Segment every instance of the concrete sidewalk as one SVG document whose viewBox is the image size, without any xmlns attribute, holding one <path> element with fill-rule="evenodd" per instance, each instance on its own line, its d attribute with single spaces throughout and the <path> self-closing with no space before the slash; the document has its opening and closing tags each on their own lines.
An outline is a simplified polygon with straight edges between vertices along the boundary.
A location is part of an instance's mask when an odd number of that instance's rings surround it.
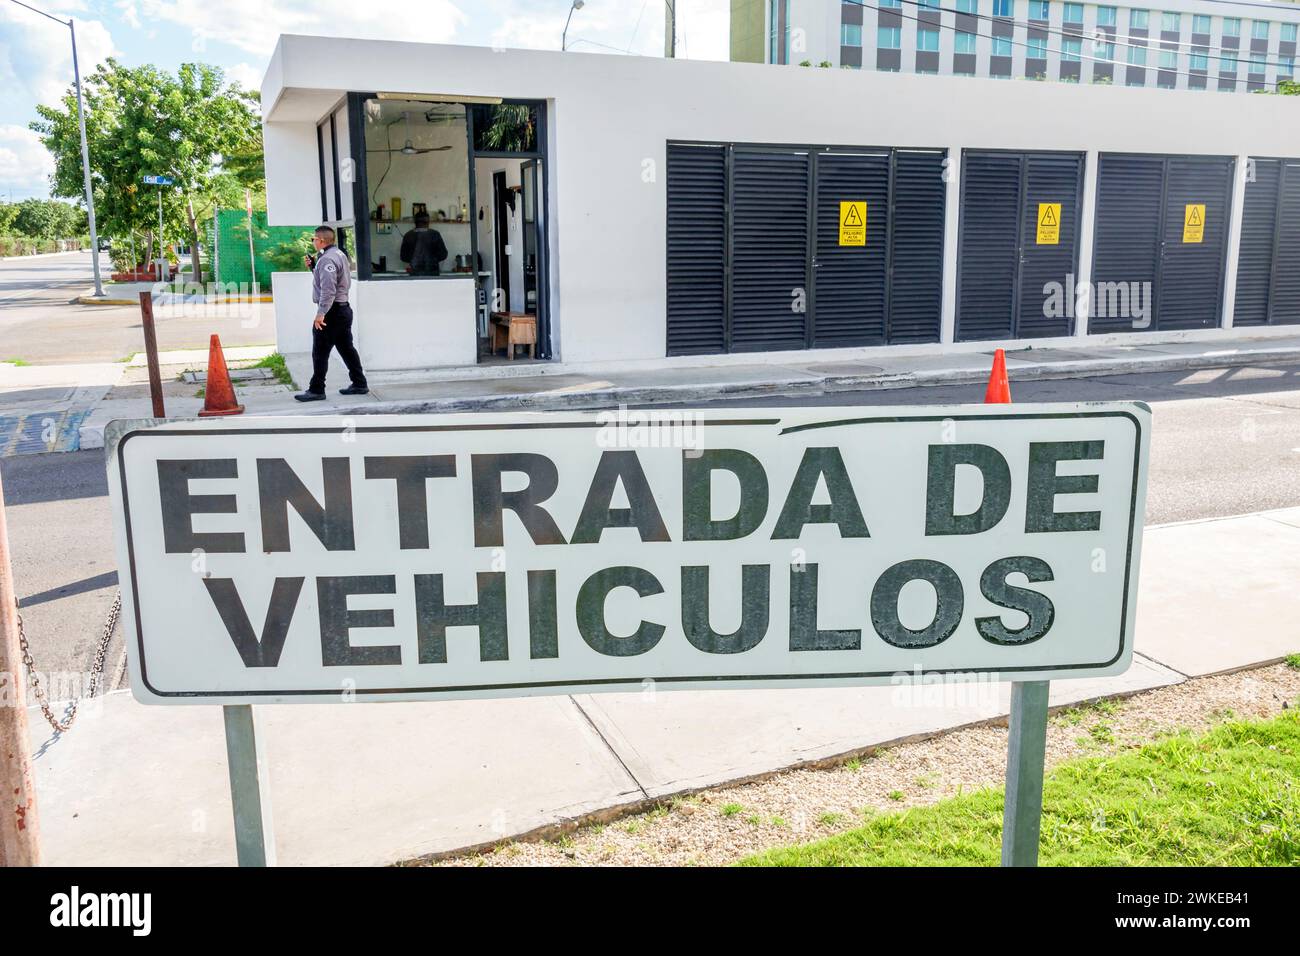
<svg viewBox="0 0 1300 956">
<path fill-rule="evenodd" d="M 662 692 L 412 704 L 265 706 L 278 853 L 281 864 L 375 864 L 488 843 L 584 816 L 936 733 L 1006 715 L 1009 685 L 965 684 L 945 687 Z M 214 706 L 143 707 L 123 692 L 91 703 L 69 736 L 52 741 L 38 710 L 31 713 L 44 848 L 49 865 L 141 864 L 233 864 L 234 848 L 220 709 Z M 1276 661 L 1300 649 L 1300 508 L 1149 528 L 1145 536 L 1133 667 L 1119 677 L 1054 682 L 1053 706 L 1152 689 L 1200 676 Z"/>
</svg>

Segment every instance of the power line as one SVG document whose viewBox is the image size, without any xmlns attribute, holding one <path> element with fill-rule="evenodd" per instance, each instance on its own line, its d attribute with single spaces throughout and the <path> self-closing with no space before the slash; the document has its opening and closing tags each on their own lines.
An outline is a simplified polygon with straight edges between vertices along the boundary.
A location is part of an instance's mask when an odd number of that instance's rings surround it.
<svg viewBox="0 0 1300 956">
<path fill-rule="evenodd" d="M 1099 57 L 1094 57 L 1081 53 L 1063 54 L 1060 50 L 1043 48 L 1045 52 L 1055 53 L 1062 57 L 1064 62 L 1074 62 L 1085 61 L 1108 64 L 1115 66 L 1138 66 L 1144 69 L 1155 69 L 1161 72 L 1189 78 L 1202 75 L 1176 70 L 1171 70 L 1143 65 L 1123 63 L 1116 60 Z M 937 24 L 904 14 L 896 8 L 883 8 L 903 19 L 956 32 L 970 33 L 967 31 L 957 31 L 955 24 L 948 24 L 941 21 Z M 1003 40 L 1011 45 L 1031 49 L 1027 43 L 1005 37 L 994 38 L 991 34 L 982 34 L 977 32 L 971 35 L 982 38 Z M 881 12 L 882 8 L 876 5 L 859 0 L 841 0 L 845 3 Z M 1265 86 L 1276 86 L 1283 82 L 1289 82 L 1288 78 L 1280 78 L 1270 83 L 1266 81 Z M 956 12 L 928 6 L 924 9 L 942 12 Z M 1209 76 L 1207 72 L 1204 77 L 1208 80 Z M 1143 50 L 1152 48 L 1143 46 Z M 910 4 L 915 0 L 907 0 Z"/>
</svg>

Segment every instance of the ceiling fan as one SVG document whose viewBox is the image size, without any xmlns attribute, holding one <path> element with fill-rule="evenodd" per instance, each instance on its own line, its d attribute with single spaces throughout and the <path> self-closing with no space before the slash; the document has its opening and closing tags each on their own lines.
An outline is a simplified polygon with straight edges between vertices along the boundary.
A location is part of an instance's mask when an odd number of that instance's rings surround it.
<svg viewBox="0 0 1300 956">
<path fill-rule="evenodd" d="M 408 111 L 404 111 L 402 115 L 406 128 L 406 137 L 404 145 L 399 148 L 391 148 L 385 151 L 392 153 L 399 153 L 405 155 L 419 155 L 439 151 L 446 151 L 452 149 L 451 145 L 423 148 L 418 148 L 413 145 L 410 129 L 410 115 Z"/>
</svg>

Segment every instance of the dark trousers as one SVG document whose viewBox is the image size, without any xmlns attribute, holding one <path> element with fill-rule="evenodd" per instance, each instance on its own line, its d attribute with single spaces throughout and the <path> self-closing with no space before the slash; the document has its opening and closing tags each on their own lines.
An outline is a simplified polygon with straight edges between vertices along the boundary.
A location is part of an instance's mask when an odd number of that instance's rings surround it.
<svg viewBox="0 0 1300 956">
<path fill-rule="evenodd" d="M 366 388 L 367 383 L 359 356 L 353 342 L 352 333 L 353 315 L 350 303 L 335 303 L 325 315 L 325 325 L 323 329 L 313 329 L 313 375 L 307 390 L 314 393 L 324 393 L 331 349 L 335 349 L 347 367 L 352 385 Z"/>
</svg>

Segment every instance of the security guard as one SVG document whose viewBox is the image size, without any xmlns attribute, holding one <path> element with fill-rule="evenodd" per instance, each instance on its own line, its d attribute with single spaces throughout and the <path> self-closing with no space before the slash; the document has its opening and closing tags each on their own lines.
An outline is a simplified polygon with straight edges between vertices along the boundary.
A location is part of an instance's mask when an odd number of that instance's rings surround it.
<svg viewBox="0 0 1300 956">
<path fill-rule="evenodd" d="M 336 349 L 348 370 L 352 385 L 339 390 L 342 395 L 366 395 L 369 390 L 360 359 L 352 339 L 353 312 L 348 300 L 351 282 L 349 258 L 335 244 L 335 231 L 327 225 L 315 229 L 312 242 L 319 255 L 304 257 L 305 265 L 313 271 L 313 301 L 317 306 L 313 327 L 313 375 L 306 392 L 295 395 L 296 400 L 305 402 L 325 399 L 325 382 L 331 349 Z"/>
</svg>

